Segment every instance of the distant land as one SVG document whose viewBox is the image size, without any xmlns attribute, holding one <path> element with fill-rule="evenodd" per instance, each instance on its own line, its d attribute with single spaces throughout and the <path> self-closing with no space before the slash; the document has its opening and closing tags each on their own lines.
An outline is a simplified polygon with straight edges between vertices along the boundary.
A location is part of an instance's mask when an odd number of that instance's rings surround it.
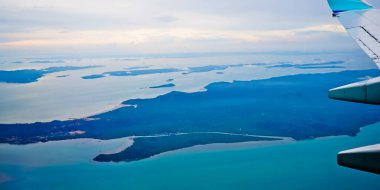
<svg viewBox="0 0 380 190">
<path fill-rule="evenodd" d="M 177 72 L 181 71 L 179 69 L 171 68 L 166 68 L 164 69 L 148 69 L 134 70 L 120 71 L 116 71 L 106 72 L 101 74 L 97 74 L 81 77 L 84 79 L 93 79 L 102 78 L 108 76 L 134 76 L 150 74 L 169 73 L 173 72 Z"/>
<path fill-rule="evenodd" d="M 34 69 L 28 69 L 18 70 L 8 71 L 0 70 L 0 82 L 11 83 L 28 83 L 35 82 L 40 78 L 47 74 L 57 72 L 73 70 L 90 69 L 88 68 L 100 67 L 98 66 L 85 66 L 81 67 L 71 66 L 64 66 L 60 67 L 50 67 L 43 69 L 38 70 Z"/>
<path fill-rule="evenodd" d="M 57 76 L 57 78 L 64 78 L 70 76 L 68 75 L 61 75 Z"/>
<path fill-rule="evenodd" d="M 189 67 L 187 71 L 183 72 L 183 74 L 189 74 L 194 73 L 207 72 L 221 70 L 225 70 L 230 67 L 242 67 L 247 65 L 245 64 L 238 64 L 236 65 L 211 65 L 207 66 L 193 67 Z"/>
<path fill-rule="evenodd" d="M 308 69 L 316 69 L 335 68 L 345 68 L 342 64 L 345 62 L 343 61 L 328 61 L 328 62 L 310 63 L 299 64 L 285 63 L 280 64 L 272 65 L 267 66 L 267 68 L 289 68 Z"/>
<path fill-rule="evenodd" d="M 260 65 L 259 66 L 266 65 L 263 63 L 250 63 L 248 64 L 237 64 L 215 65 L 211 65 L 195 67 L 189 67 L 185 69 L 168 68 L 158 69 L 142 69 L 145 68 L 150 68 L 148 67 L 135 67 L 125 68 L 128 70 L 106 72 L 99 74 L 90 75 L 81 77 L 84 79 L 94 79 L 103 78 L 107 76 L 118 76 L 116 77 L 125 76 L 134 76 L 151 74 L 168 73 L 178 72 L 182 72 L 183 75 L 187 75 L 193 73 L 200 73 L 214 71 L 220 71 L 216 74 L 224 74 L 220 72 L 229 68 Z M 284 63 L 271 65 L 267 66 L 268 69 L 280 67 L 281 68 L 289 68 L 289 67 L 301 69 L 316 69 L 339 68 L 344 68 L 344 66 L 339 65 L 344 63 L 344 61 L 329 61 L 325 62 L 318 62 L 312 63 L 298 64 Z"/>
<path fill-rule="evenodd" d="M 66 61 L 62 60 L 38 60 L 34 61 L 30 61 L 29 63 L 63 63 Z"/>
<path fill-rule="evenodd" d="M 172 83 L 169 83 L 167 84 L 160 85 L 156 86 L 152 86 L 148 88 L 166 88 L 173 87 L 176 85 Z"/>
<path fill-rule="evenodd" d="M 151 67 L 149 66 L 137 66 L 133 67 L 125 68 L 126 70 L 130 70 L 141 69 L 145 69 Z"/>
<path fill-rule="evenodd" d="M 64 121 L 40 122 L 29 124 L 0 124 L 0 143 L 24 144 L 57 140 L 80 138 L 111 139 L 132 136 L 144 136 L 164 134 L 214 132 L 270 136 L 290 137 L 297 140 L 311 139 L 319 137 L 342 135 L 356 135 L 362 127 L 380 121 L 380 108 L 376 106 L 344 102 L 327 99 L 327 91 L 331 88 L 357 81 L 361 78 L 380 75 L 380 70 L 363 70 L 361 71 L 345 71 L 332 73 L 292 75 L 261 80 L 225 82 L 212 83 L 206 87 L 206 91 L 190 93 L 176 91 L 150 99 L 134 99 L 123 102 L 124 107 L 87 118 Z M 127 149 L 119 154 L 99 156 L 97 160 L 107 161 L 130 160 L 141 158 L 166 151 L 202 144 L 230 142 L 232 140 L 222 135 L 212 135 L 214 136 L 192 137 L 187 140 L 178 140 L 174 143 L 169 139 L 141 139 L 136 141 L 143 143 L 133 149 Z M 136 153 L 141 146 L 150 148 L 149 153 Z M 244 137 L 238 140 L 234 138 L 234 142 L 252 141 Z"/>
</svg>

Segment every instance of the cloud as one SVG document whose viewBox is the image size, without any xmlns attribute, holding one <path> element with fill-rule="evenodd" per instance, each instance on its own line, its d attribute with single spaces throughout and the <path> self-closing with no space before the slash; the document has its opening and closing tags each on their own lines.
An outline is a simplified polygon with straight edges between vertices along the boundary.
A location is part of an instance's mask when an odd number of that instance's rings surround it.
<svg viewBox="0 0 380 190">
<path fill-rule="evenodd" d="M 157 22 L 162 22 L 167 23 L 174 22 L 178 20 L 176 17 L 170 16 L 159 16 L 161 17 L 156 17 L 155 20 L 159 21 Z"/>
<path fill-rule="evenodd" d="M 246 31 L 226 30 L 222 31 L 218 30 L 199 29 L 189 28 L 171 28 L 167 29 L 159 28 L 128 30 L 97 30 L 69 32 L 51 30 L 43 31 L 36 31 L 25 33 L 18 33 L 2 34 L 1 38 L 13 39 L 13 41 L 5 42 L 0 43 L 0 47 L 48 47 L 61 46 L 84 45 L 95 45 L 118 44 L 131 44 L 148 43 L 158 38 L 163 38 L 175 40 L 187 39 L 188 40 L 237 40 L 251 42 L 264 41 L 297 41 L 301 38 L 300 33 L 308 33 L 309 37 L 313 37 L 313 33 L 326 32 L 343 33 L 345 29 L 338 25 L 319 25 L 301 28 L 282 30 L 254 31 Z"/>
<path fill-rule="evenodd" d="M 108 1 L 96 0 L 84 0 L 80 1 L 68 0 L 60 0 L 52 1 L 44 0 L 32 1 L 14 0 L 10 1 L 0 0 L 0 17 L 2 24 L 0 28 L 0 50 L 7 53 L 40 51 L 47 54 L 53 51 L 75 52 L 84 50 L 113 51 L 144 52 L 149 53 L 197 51 L 245 51 L 265 49 L 277 49 L 281 47 L 284 50 L 299 48 L 303 50 L 308 49 L 341 48 L 342 37 L 348 39 L 342 28 L 336 19 L 332 18 L 330 11 L 325 1 L 315 0 L 286 0 L 282 1 L 274 0 L 239 0 L 235 1 L 221 0 L 195 0 L 191 1 L 183 0 L 172 1 L 166 0 L 142 0 L 138 1 L 126 0 L 112 0 Z M 336 43 L 321 43 L 327 39 Z M 307 43 L 314 46 L 303 46 Z"/>
</svg>

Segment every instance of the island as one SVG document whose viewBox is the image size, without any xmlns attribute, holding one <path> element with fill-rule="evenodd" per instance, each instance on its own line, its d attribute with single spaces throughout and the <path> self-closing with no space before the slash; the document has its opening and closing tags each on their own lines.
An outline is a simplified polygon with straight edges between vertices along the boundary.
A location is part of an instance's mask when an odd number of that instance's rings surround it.
<svg viewBox="0 0 380 190">
<path fill-rule="evenodd" d="M 73 70 L 78 70 L 99 67 L 99 66 L 64 66 L 60 67 L 50 67 L 43 69 L 38 70 L 36 69 L 32 69 L 14 70 L 10 71 L 0 70 L 0 82 L 11 83 L 30 83 L 35 82 L 40 78 L 47 74 L 57 72 Z"/>
<path fill-rule="evenodd" d="M 62 60 L 37 60 L 33 61 L 28 62 L 30 63 L 45 64 L 50 63 L 48 64 L 53 63 L 63 63 L 66 61 Z"/>
<path fill-rule="evenodd" d="M 278 138 L 260 137 L 245 135 L 228 134 L 216 133 L 191 133 L 189 134 L 175 134 L 163 135 L 152 137 L 142 137 L 134 138 L 134 142 L 132 146 L 120 152 L 112 154 L 101 154 L 97 156 L 93 159 L 94 161 L 105 162 L 135 161 L 148 158 L 165 152 L 186 148 L 198 145 L 212 144 L 217 143 L 234 143 L 252 141 L 266 141 L 281 140 Z"/>
<path fill-rule="evenodd" d="M 193 67 L 189 67 L 184 69 L 172 68 L 150 69 L 143 69 L 145 68 L 149 68 L 149 66 L 136 67 L 124 68 L 127 70 L 105 72 L 103 73 L 90 75 L 81 77 L 83 79 L 94 79 L 103 78 L 109 76 L 123 77 L 128 76 L 133 76 L 154 74 L 180 72 L 184 75 L 195 73 L 200 73 L 214 71 L 218 71 L 217 74 L 223 74 L 223 72 L 221 71 L 231 68 L 250 66 L 263 66 L 268 64 L 262 63 L 248 63 L 244 64 L 236 64 L 214 65 L 210 65 Z M 344 66 L 339 65 L 344 63 L 344 61 L 329 61 L 325 62 L 317 62 L 313 63 L 297 64 L 285 63 L 281 62 L 277 64 L 265 66 L 269 69 L 274 68 L 287 68 L 310 69 L 317 69 L 340 68 L 344 68 Z"/>
<path fill-rule="evenodd" d="M 117 77 L 124 76 L 134 76 L 151 74 L 168 73 L 177 72 L 181 71 L 179 69 L 171 68 L 166 68 L 162 69 L 146 69 L 136 70 L 132 69 L 132 70 L 121 71 L 117 71 L 105 72 L 101 74 L 96 74 L 87 76 L 83 76 L 82 79 L 93 79 L 102 78 L 108 76 L 119 76 Z"/>
<path fill-rule="evenodd" d="M 157 88 L 168 88 L 173 87 L 176 85 L 172 83 L 170 83 L 161 85 L 156 86 L 152 86 L 148 88 L 154 88 L 152 89 Z"/>
<path fill-rule="evenodd" d="M 380 70 L 340 71 L 339 72 L 316 74 L 302 74 L 249 81 L 218 82 L 207 85 L 204 91 L 190 93 L 174 91 L 151 99 L 133 99 L 125 101 L 120 108 L 86 118 L 63 121 L 40 122 L 28 124 L 0 124 L 0 143 L 24 144 L 57 140 L 81 138 L 108 139 L 136 136 L 153 136 L 162 134 L 199 133 L 215 132 L 267 136 L 288 137 L 298 140 L 311 139 L 321 137 L 341 135 L 356 135 L 361 128 L 379 121 L 380 107 L 371 105 L 359 104 L 328 99 L 327 91 L 332 88 L 357 81 L 359 78 L 380 76 Z M 101 156 L 96 158 L 103 161 L 132 160 L 149 156 L 172 150 L 203 144 L 232 142 L 223 135 L 203 136 L 175 136 L 164 139 L 136 139 L 136 146 L 131 149 L 119 154 Z M 242 136 L 235 136 L 233 142 L 251 141 L 253 139 Z M 136 153 L 142 147 L 153 147 L 142 155 Z M 182 137 L 190 138 L 192 140 L 177 140 Z M 154 145 L 147 142 L 154 142 Z"/>
<path fill-rule="evenodd" d="M 290 68 L 307 69 L 325 69 L 334 68 L 336 69 L 341 68 L 345 68 L 342 64 L 345 62 L 343 61 L 328 61 L 326 62 L 307 63 L 298 64 L 290 63 L 284 63 L 272 65 L 267 66 L 268 69 L 275 68 Z"/>
<path fill-rule="evenodd" d="M 64 78 L 70 76 L 68 75 L 59 75 L 55 77 L 59 78 Z"/>
</svg>

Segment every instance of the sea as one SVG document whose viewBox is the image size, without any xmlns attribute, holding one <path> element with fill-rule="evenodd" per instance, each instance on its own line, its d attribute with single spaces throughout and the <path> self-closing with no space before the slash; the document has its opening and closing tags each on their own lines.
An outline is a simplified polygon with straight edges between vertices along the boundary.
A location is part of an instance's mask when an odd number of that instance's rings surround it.
<svg viewBox="0 0 380 190">
<path fill-rule="evenodd" d="M 23 145 L 0 144 L 0 189 L 8 190 L 23 189 L 66 189 L 227 189 L 380 189 L 380 176 L 339 166 L 336 161 L 336 155 L 339 151 L 380 142 L 380 122 L 363 128 L 357 136 L 334 136 L 308 140 L 258 144 L 237 143 L 232 145 L 223 144 L 198 146 L 169 152 L 136 162 L 99 163 L 92 160 L 97 154 L 104 153 L 117 152 L 131 145 L 131 139 L 127 137 L 109 140 L 83 139 L 53 141 Z M 226 81 L 243 81 L 263 79 L 280 76 L 314 73 L 340 72 L 346 70 L 360 70 L 376 68 L 361 51 L 356 52 L 323 52 L 313 53 L 291 52 L 199 54 L 126 56 L 98 57 L 94 58 L 40 57 L 24 58 L 2 57 L 0 61 L 0 70 L 13 71 L 29 69 L 41 70 L 53 67 L 78 66 L 99 66 L 86 69 L 60 71 L 45 74 L 34 82 L 20 83 L 0 82 L 0 123 L 27 123 L 80 118 L 115 109 L 125 100 L 137 98 L 152 98 L 173 91 L 195 92 L 204 90 L 205 86 L 213 82 Z M 113 75 L 112 72 L 121 71 L 126 74 L 135 70 L 157 70 L 153 73 L 123 76 Z M 86 79 L 82 77 L 102 74 L 101 78 Z M 177 72 L 165 72 L 173 68 Z M 150 88 L 162 85 L 164 88 Z"/>
</svg>

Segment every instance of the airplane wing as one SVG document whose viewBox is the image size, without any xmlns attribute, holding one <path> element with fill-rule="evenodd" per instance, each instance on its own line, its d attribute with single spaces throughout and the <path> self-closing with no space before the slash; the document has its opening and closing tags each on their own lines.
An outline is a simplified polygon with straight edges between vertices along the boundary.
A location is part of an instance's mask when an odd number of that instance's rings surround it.
<svg viewBox="0 0 380 190">
<path fill-rule="evenodd" d="M 380 10 L 376 8 L 364 0 L 327 0 L 332 10 L 333 16 L 338 18 L 347 31 L 359 45 L 369 57 L 373 60 L 376 65 L 380 68 Z M 351 84 L 329 90 L 328 97 L 333 99 L 370 104 L 380 105 L 380 77 L 379 77 Z M 339 165 L 369 172 L 380 174 L 380 144 L 375 145 L 348 150 L 338 153 L 337 159 Z"/>
<path fill-rule="evenodd" d="M 333 12 L 333 16 L 337 17 L 348 32 L 364 51 L 374 62 L 380 69 L 380 10 L 374 7 L 365 1 L 361 0 L 327 0 Z"/>
<path fill-rule="evenodd" d="M 332 10 L 334 17 L 338 18 L 347 31 L 359 45 L 369 57 L 373 60 L 376 65 L 380 68 L 380 10 L 376 8 L 364 0 L 327 0 Z M 380 105 L 380 77 L 369 80 L 351 84 L 329 90 L 329 98 L 346 101 Z M 377 1 L 378 4 L 380 0 Z"/>
</svg>

